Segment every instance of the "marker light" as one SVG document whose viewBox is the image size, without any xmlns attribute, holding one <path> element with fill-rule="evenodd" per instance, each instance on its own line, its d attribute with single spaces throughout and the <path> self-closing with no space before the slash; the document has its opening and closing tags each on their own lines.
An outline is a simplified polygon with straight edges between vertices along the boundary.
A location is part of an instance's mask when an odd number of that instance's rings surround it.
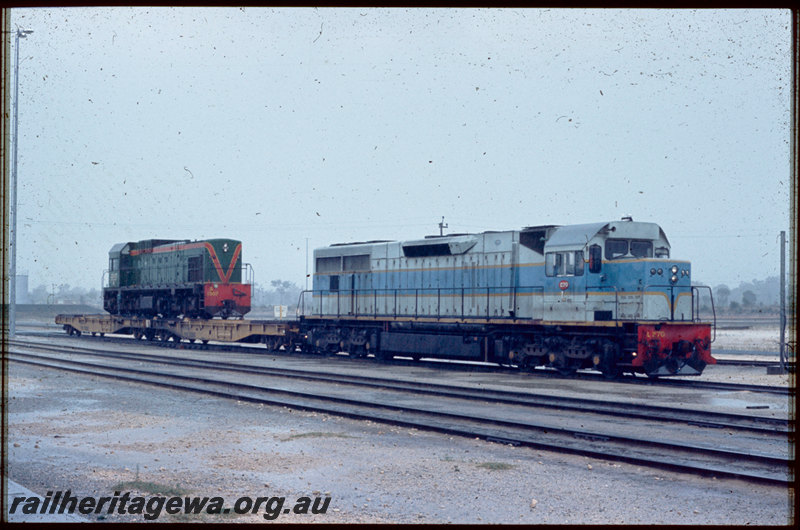
<svg viewBox="0 0 800 530">
<path fill-rule="evenodd" d="M 657 271 L 658 276 L 659 275 L 662 275 L 663 273 L 663 271 L 660 267 Z"/>
<path fill-rule="evenodd" d="M 650 274 L 653 275 L 657 274 L 656 273 L 656 269 L 655 268 L 651 268 L 650 270 Z"/>
</svg>

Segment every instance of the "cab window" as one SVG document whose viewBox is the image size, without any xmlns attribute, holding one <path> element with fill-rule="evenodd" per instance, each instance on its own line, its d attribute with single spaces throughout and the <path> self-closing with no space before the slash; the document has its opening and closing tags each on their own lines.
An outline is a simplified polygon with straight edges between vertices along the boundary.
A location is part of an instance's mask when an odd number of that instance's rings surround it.
<svg viewBox="0 0 800 530">
<path fill-rule="evenodd" d="M 602 264 L 601 247 L 595 244 L 589 247 L 589 273 L 599 273 L 601 270 Z"/>
<path fill-rule="evenodd" d="M 569 251 L 567 252 L 548 252 L 545 256 L 545 268 L 546 276 L 550 277 L 559 276 L 579 276 L 584 274 L 584 260 L 582 251 Z"/>
<path fill-rule="evenodd" d="M 605 255 L 607 260 L 621 259 L 628 254 L 628 240 L 608 239 L 605 245 Z"/>
<path fill-rule="evenodd" d="M 637 241 L 635 240 L 630 242 L 630 252 L 634 258 L 653 258 L 653 246 L 651 241 Z"/>
</svg>

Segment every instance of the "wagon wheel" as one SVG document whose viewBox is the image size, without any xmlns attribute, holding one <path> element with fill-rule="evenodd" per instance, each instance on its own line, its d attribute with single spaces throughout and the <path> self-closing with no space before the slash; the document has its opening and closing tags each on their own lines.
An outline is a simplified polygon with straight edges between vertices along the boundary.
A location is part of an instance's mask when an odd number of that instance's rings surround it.
<svg viewBox="0 0 800 530">
<path fill-rule="evenodd" d="M 359 359 L 367 357 L 367 351 L 366 347 L 362 344 L 363 345 L 352 345 L 351 347 L 350 356 L 354 357 Z"/>
<path fill-rule="evenodd" d="M 599 367 L 605 379 L 612 380 L 617 378 L 621 375 L 622 371 L 615 363 L 604 363 Z"/>
<path fill-rule="evenodd" d="M 618 378 L 622 373 L 622 369 L 617 364 L 615 358 L 615 352 L 611 351 L 607 351 L 602 356 L 601 361 L 597 367 L 601 372 L 603 374 L 604 378 L 610 380 Z"/>
<path fill-rule="evenodd" d="M 577 370 L 577 364 L 573 360 L 569 359 L 561 353 L 556 353 L 556 359 L 552 362 L 552 366 L 563 376 L 571 376 L 575 374 Z"/>
<path fill-rule="evenodd" d="M 393 359 L 394 358 L 394 354 L 390 352 L 378 351 L 374 352 L 374 353 L 376 360 L 383 361 L 389 361 Z"/>
<path fill-rule="evenodd" d="M 534 372 L 539 361 L 537 357 L 526 355 L 522 360 L 519 366 L 520 370 L 530 372 Z"/>
<path fill-rule="evenodd" d="M 576 367 L 569 365 L 567 366 L 561 367 L 557 367 L 557 371 L 563 376 L 569 377 L 574 375 L 576 373 L 577 369 Z"/>
</svg>

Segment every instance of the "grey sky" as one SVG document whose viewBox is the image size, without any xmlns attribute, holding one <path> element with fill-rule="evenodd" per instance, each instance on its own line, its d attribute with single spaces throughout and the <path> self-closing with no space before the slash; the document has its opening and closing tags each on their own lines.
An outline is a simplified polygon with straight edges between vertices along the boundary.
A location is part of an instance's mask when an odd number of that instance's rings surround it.
<svg viewBox="0 0 800 530">
<path fill-rule="evenodd" d="M 304 284 L 306 237 L 311 248 L 337 242 L 378 239 L 414 239 L 438 232 L 437 224 L 443 215 L 451 232 L 515 229 L 536 224 L 572 224 L 617 219 L 624 215 L 661 224 L 672 244 L 672 257 L 693 261 L 695 281 L 732 284 L 778 274 L 778 232 L 789 228 L 790 16 L 789 10 L 369 9 L 182 8 L 62 8 L 12 10 L 12 24 L 35 31 L 21 43 L 18 271 L 30 273 L 30 285 L 57 283 L 99 287 L 109 248 L 116 242 L 142 239 L 231 237 L 243 240 L 245 260 L 255 267 L 257 283 L 279 278 Z"/>
</svg>

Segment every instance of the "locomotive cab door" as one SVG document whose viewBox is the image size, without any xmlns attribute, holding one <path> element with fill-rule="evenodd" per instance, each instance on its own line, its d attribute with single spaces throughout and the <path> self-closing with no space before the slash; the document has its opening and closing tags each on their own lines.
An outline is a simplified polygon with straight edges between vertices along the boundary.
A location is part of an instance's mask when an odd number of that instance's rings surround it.
<svg viewBox="0 0 800 530">
<path fill-rule="evenodd" d="M 568 321 L 583 320 L 586 294 L 585 269 L 584 255 L 582 250 L 560 250 L 545 253 L 544 306 L 544 316 L 545 320 Z"/>
<path fill-rule="evenodd" d="M 608 289 L 603 289 L 605 280 L 603 272 L 602 255 L 602 247 L 597 244 L 593 244 L 588 247 L 588 258 L 586 284 L 586 321 L 609 321 L 614 319 L 614 292 Z"/>
</svg>

